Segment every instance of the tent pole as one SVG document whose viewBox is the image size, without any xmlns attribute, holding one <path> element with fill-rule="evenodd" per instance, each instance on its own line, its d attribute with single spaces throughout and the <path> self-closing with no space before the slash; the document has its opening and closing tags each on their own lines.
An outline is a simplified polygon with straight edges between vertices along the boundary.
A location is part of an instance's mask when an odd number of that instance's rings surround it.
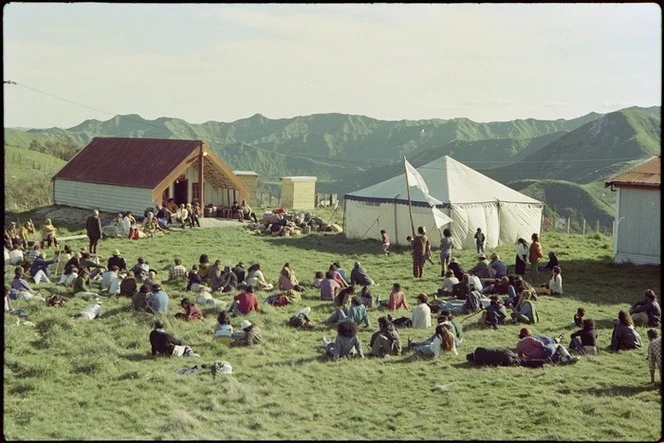
<svg viewBox="0 0 664 443">
<path fill-rule="evenodd" d="M 412 233 L 412 237 L 415 238 L 415 233 L 413 217 L 411 201 L 411 196 L 409 183 L 408 178 L 408 171 L 406 167 L 406 159 L 404 154 L 404 162 L 405 178 L 407 187 L 408 203 L 410 219 Z"/>
</svg>

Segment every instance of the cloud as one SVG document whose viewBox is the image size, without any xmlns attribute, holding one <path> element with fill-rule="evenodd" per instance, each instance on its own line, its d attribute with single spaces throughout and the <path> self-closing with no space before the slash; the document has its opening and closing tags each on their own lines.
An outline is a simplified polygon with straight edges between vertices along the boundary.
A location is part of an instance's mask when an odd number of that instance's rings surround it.
<svg viewBox="0 0 664 443">
<path fill-rule="evenodd" d="M 496 100 L 492 100 L 491 103 L 494 106 L 510 106 L 514 104 L 515 103 L 511 100 L 507 99 L 494 99 Z"/>
</svg>

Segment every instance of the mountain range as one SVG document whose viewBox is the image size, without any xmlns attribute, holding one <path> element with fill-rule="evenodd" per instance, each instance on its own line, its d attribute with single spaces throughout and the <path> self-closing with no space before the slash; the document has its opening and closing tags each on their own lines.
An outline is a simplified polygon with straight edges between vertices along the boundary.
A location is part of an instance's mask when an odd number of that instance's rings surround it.
<svg viewBox="0 0 664 443">
<path fill-rule="evenodd" d="M 137 115 L 118 115 L 106 121 L 87 120 L 71 128 L 28 129 L 4 128 L 5 146 L 28 148 L 31 143 L 74 142 L 82 148 L 95 136 L 203 139 L 232 169 L 257 171 L 265 187 L 275 186 L 281 176 L 306 175 L 318 177 L 317 191 L 341 194 L 380 182 L 403 172 L 403 156 L 416 167 L 447 154 L 488 176 L 545 202 L 550 216 L 569 216 L 574 219 L 601 220 L 602 226 L 609 226 L 613 215 L 613 194 L 603 191 L 603 180 L 661 151 L 660 106 L 646 108 L 633 107 L 606 114 L 591 113 L 574 119 L 541 120 L 525 119 L 502 122 L 477 123 L 466 118 L 386 121 L 363 116 L 340 114 L 319 114 L 283 119 L 269 119 L 259 114 L 230 123 L 210 121 L 200 124 L 191 124 L 181 119 L 164 117 L 148 121 Z M 586 196 L 575 200 L 577 207 L 565 206 L 565 201 L 553 204 L 556 193 L 573 191 Z"/>
</svg>

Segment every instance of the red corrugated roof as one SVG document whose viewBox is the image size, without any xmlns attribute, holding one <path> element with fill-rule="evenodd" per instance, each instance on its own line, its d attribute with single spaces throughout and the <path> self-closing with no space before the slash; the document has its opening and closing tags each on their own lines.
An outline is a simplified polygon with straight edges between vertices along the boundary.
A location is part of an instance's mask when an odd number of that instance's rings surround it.
<svg viewBox="0 0 664 443">
<path fill-rule="evenodd" d="M 616 187 L 661 187 L 661 156 L 656 156 L 630 170 L 619 175 L 605 182 L 605 187 L 611 186 Z"/>
<path fill-rule="evenodd" d="M 96 137 L 82 150 L 65 165 L 53 178 L 85 182 L 154 189 L 162 180 L 197 149 L 201 146 L 202 140 L 185 140 L 138 138 L 108 138 Z"/>
</svg>

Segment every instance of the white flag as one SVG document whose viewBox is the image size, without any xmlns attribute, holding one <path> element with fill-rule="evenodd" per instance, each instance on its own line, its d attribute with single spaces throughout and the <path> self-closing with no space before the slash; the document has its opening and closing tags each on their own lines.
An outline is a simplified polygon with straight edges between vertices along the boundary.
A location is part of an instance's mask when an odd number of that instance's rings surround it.
<svg viewBox="0 0 664 443">
<path fill-rule="evenodd" d="M 452 222 L 452 219 L 450 218 L 445 214 L 434 206 L 431 208 L 436 227 L 439 229 L 443 226 L 447 224 Z"/>
<path fill-rule="evenodd" d="M 405 166 L 407 179 L 409 186 L 414 186 L 420 189 L 423 193 L 426 199 L 429 203 L 431 205 L 441 204 L 442 202 L 436 199 L 429 194 L 428 186 L 426 184 L 423 178 L 419 173 L 404 157 Z"/>
</svg>

